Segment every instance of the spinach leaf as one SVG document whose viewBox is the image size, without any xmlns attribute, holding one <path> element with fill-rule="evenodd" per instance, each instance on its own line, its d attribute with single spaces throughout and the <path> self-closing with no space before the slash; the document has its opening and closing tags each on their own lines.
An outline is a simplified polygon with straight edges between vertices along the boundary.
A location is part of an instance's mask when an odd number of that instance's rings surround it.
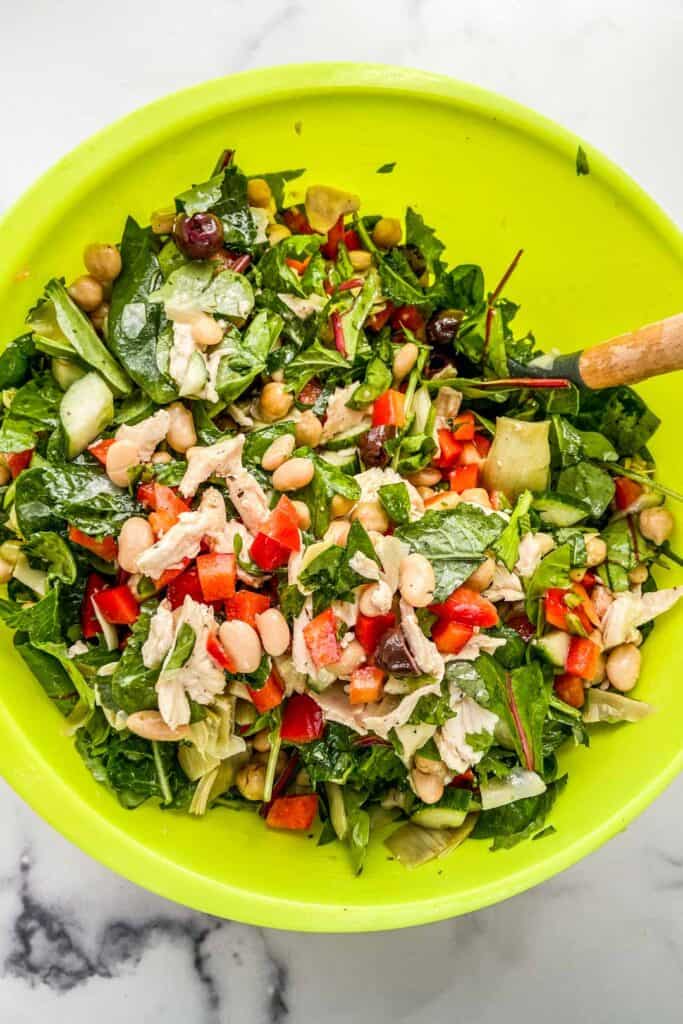
<svg viewBox="0 0 683 1024">
<path fill-rule="evenodd" d="M 248 251 L 253 247 L 256 237 L 256 229 L 247 199 L 247 177 L 234 166 L 229 165 L 222 173 L 213 177 L 206 182 L 195 186 L 176 197 L 176 208 L 191 217 L 194 213 L 210 211 L 222 221 L 224 231 L 224 242 L 226 246 Z"/>
<path fill-rule="evenodd" d="M 476 661 L 476 667 L 486 689 L 486 695 L 479 698 L 482 705 L 497 714 L 507 726 L 514 742 L 516 752 L 523 766 L 532 771 L 542 769 L 543 759 L 542 743 L 543 727 L 549 704 L 550 690 L 545 681 L 542 670 L 537 663 L 521 666 L 508 673 L 490 655 L 482 654 Z"/>
<path fill-rule="evenodd" d="M 565 775 L 548 786 L 545 792 L 535 797 L 529 797 L 495 809 L 481 812 L 471 836 L 474 839 L 495 839 L 491 850 L 508 849 L 542 829 L 555 801 L 564 789 L 567 779 Z"/>
<path fill-rule="evenodd" d="M 552 551 L 542 559 L 534 573 L 528 581 L 526 591 L 528 601 L 539 598 L 549 588 L 566 588 L 570 586 L 569 572 L 572 567 L 572 553 L 569 543 L 564 543 Z"/>
<path fill-rule="evenodd" d="M 52 342 L 57 346 L 57 350 L 48 354 L 64 355 L 68 358 L 77 356 L 100 374 L 117 396 L 127 395 L 132 390 L 130 380 L 126 373 L 109 352 L 96 333 L 89 319 L 73 302 L 61 281 L 53 279 L 45 286 L 45 297 L 29 314 L 28 321 L 34 333 L 34 341 L 39 348 L 44 341 L 49 351 Z"/>
<path fill-rule="evenodd" d="M 396 305 L 410 305 L 423 306 L 428 301 L 423 290 L 418 283 L 416 278 L 404 253 L 396 248 L 382 254 L 376 251 L 376 258 L 378 262 L 382 294 Z"/>
<path fill-rule="evenodd" d="M 67 584 L 72 584 L 76 581 L 77 573 L 77 567 L 72 553 L 64 539 L 54 531 L 33 533 L 23 547 L 26 554 L 48 564 L 48 581 L 59 580 Z"/>
<path fill-rule="evenodd" d="M 557 482 L 558 491 L 578 498 L 590 509 L 590 513 L 593 518 L 598 519 L 603 515 L 613 498 L 615 491 L 615 485 L 610 475 L 591 462 L 580 462 L 568 467 L 561 472 Z"/>
<path fill-rule="evenodd" d="M 593 459 L 607 462 L 618 461 L 619 456 L 616 450 L 609 440 L 602 434 L 591 431 L 578 431 L 580 436 L 583 454 L 587 459 Z"/>
<path fill-rule="evenodd" d="M 27 469 L 17 477 L 15 488 L 15 504 L 18 524 L 23 536 L 30 537 L 34 532 L 60 530 L 66 522 L 94 536 L 110 535 L 118 532 L 126 519 L 139 512 L 139 506 L 129 494 L 117 487 L 98 469 L 86 465 L 67 464 L 59 466 L 45 465 Z"/>
<path fill-rule="evenodd" d="M 317 339 L 313 344 L 302 350 L 284 367 L 285 381 L 296 395 L 313 377 L 325 375 L 331 371 L 343 372 L 350 371 L 350 364 L 337 350 L 326 347 Z"/>
<path fill-rule="evenodd" d="M 528 530 L 528 515 L 533 496 L 530 491 L 524 491 L 518 498 L 510 519 L 500 536 L 493 546 L 496 555 L 504 564 L 508 570 L 512 570 L 519 556 L 519 547 L 521 536 Z"/>
<path fill-rule="evenodd" d="M 307 487 L 296 493 L 294 497 L 304 501 L 308 507 L 311 515 L 311 530 L 319 537 L 323 535 L 329 525 L 330 517 L 329 505 L 335 493 L 355 502 L 360 499 L 360 487 L 355 480 L 308 449 L 300 449 L 294 455 L 305 455 L 314 463 L 314 477 Z"/>
<path fill-rule="evenodd" d="M 191 309 L 199 309 L 209 314 L 216 314 L 241 321 L 248 317 L 254 307 L 254 293 L 248 278 L 229 269 L 220 270 L 216 273 L 216 265 L 210 261 L 189 262 L 173 271 L 165 282 L 149 295 L 149 303 L 168 303 L 174 306 Z"/>
<path fill-rule="evenodd" d="M 583 447 L 581 433 L 566 419 L 558 415 L 552 416 L 551 442 L 553 458 L 553 463 L 565 467 L 573 465 L 581 460 L 583 453 Z"/>
<path fill-rule="evenodd" d="M 60 713 L 66 717 L 72 713 L 78 701 L 78 693 L 71 680 L 59 660 L 32 645 L 25 630 L 14 634 L 14 647 L 43 689 Z"/>
<path fill-rule="evenodd" d="M 30 374 L 31 359 L 35 352 L 35 348 L 31 334 L 27 333 L 10 342 L 0 355 L 0 390 L 20 386 Z"/>
<path fill-rule="evenodd" d="M 434 567 L 436 581 L 435 602 L 444 601 L 483 561 L 485 552 L 498 539 L 505 525 L 504 519 L 496 515 L 488 515 L 479 507 L 463 503 L 454 509 L 443 511 L 428 511 L 420 521 L 402 526 L 395 534 L 410 545 L 412 551 L 425 555 Z"/>
<path fill-rule="evenodd" d="M 327 724 L 322 738 L 300 746 L 300 757 L 313 784 L 326 781 L 344 784 L 354 768 L 353 732 L 344 726 L 331 722 Z"/>
<path fill-rule="evenodd" d="M 158 705 L 155 686 L 159 673 L 159 668 L 146 668 L 142 659 L 142 647 L 148 636 L 151 619 L 157 608 L 156 602 L 146 602 L 141 607 L 141 613 L 134 625 L 115 671 L 110 679 L 113 710 L 122 710 L 129 714 L 141 710 L 155 709 Z"/>
<path fill-rule="evenodd" d="M 328 547 L 309 563 L 300 575 L 299 581 L 304 588 L 313 593 L 313 609 L 315 614 L 325 609 L 335 600 L 352 600 L 354 588 L 364 582 L 364 578 L 351 568 L 350 561 L 358 551 L 374 561 L 378 560 L 369 537 L 361 523 L 355 520 L 351 525 L 345 549 L 335 544 Z"/>
<path fill-rule="evenodd" d="M 196 635 L 191 626 L 187 623 L 183 623 L 177 634 L 173 647 L 169 652 L 164 662 L 163 671 L 165 673 L 171 672 L 181 668 L 187 661 L 193 652 L 196 641 Z"/>
<path fill-rule="evenodd" d="M 443 243 L 436 237 L 435 230 L 427 225 L 421 215 L 416 212 L 412 207 L 408 207 L 406 213 L 406 243 L 417 247 L 423 255 L 429 272 L 439 275 L 445 267 L 441 259 L 441 255 L 445 247 Z"/>
<path fill-rule="evenodd" d="M 609 439 L 620 454 L 636 454 L 646 445 L 660 424 L 660 420 L 647 406 L 641 397 L 634 391 L 626 386 L 613 389 L 607 389 L 597 392 L 587 392 L 582 396 L 581 409 L 576 421 L 581 428 L 590 431 L 597 431 Z"/>
<path fill-rule="evenodd" d="M 381 485 L 378 490 L 378 499 L 392 522 L 401 526 L 409 522 L 411 508 L 408 490 L 405 483 Z"/>
<path fill-rule="evenodd" d="M 282 321 L 277 314 L 264 310 L 253 317 L 242 339 L 236 332 L 227 334 L 220 350 L 225 352 L 220 362 L 216 380 L 216 391 L 227 404 L 234 402 L 266 368 L 267 357 L 278 339 L 282 326 Z"/>
<path fill-rule="evenodd" d="M 50 374 L 38 374 L 30 381 L 17 390 L 13 397 L 0 427 L 0 451 L 7 452 L 22 451 L 36 446 L 37 438 L 42 434 L 57 427 L 59 420 L 59 406 L 63 395 Z"/>
<path fill-rule="evenodd" d="M 131 377 L 153 401 L 161 404 L 173 401 L 178 396 L 174 384 L 159 368 L 156 353 L 157 339 L 167 321 L 161 305 L 150 302 L 150 294 L 161 284 L 161 273 L 156 248 L 156 239 L 149 228 L 141 228 L 133 218 L 129 217 L 126 222 L 120 249 L 122 261 L 122 272 L 114 283 L 108 320 L 108 343 Z"/>
</svg>

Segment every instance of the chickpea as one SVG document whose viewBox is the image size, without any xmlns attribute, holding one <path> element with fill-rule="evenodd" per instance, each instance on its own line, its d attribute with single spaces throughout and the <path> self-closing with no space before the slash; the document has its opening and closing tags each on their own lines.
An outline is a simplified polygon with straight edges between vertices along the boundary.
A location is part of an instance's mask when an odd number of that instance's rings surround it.
<svg viewBox="0 0 683 1024">
<path fill-rule="evenodd" d="M 372 264 L 372 254 L 364 250 L 353 250 L 348 253 L 349 261 L 354 270 L 361 272 L 368 271 Z"/>
<path fill-rule="evenodd" d="M 324 540 L 342 547 L 346 545 L 350 528 L 350 522 L 342 519 L 335 519 L 330 524 L 324 535 Z"/>
<path fill-rule="evenodd" d="M 607 546 L 604 540 L 596 534 L 585 537 L 586 557 L 586 567 L 591 568 L 596 567 L 605 561 L 607 554 Z"/>
<path fill-rule="evenodd" d="M 384 509 L 378 500 L 376 500 L 361 501 L 356 505 L 351 514 L 351 518 L 358 521 L 364 526 L 366 530 L 373 530 L 383 534 L 389 529 L 389 519 Z"/>
<path fill-rule="evenodd" d="M 423 486 L 432 487 L 441 481 L 442 474 L 440 470 L 435 468 L 426 468 L 410 475 L 407 479 L 416 487 Z"/>
<path fill-rule="evenodd" d="M 22 550 L 22 544 L 17 540 L 7 540 L 0 545 L 0 558 L 1 558 L 12 566 L 16 565 Z"/>
<path fill-rule="evenodd" d="M 12 577 L 13 573 L 13 566 L 4 559 L 0 557 L 0 584 L 7 584 Z"/>
<path fill-rule="evenodd" d="M 139 451 L 136 445 L 131 441 L 122 440 L 116 441 L 107 449 L 105 469 L 112 483 L 120 487 L 127 487 L 129 483 L 128 470 L 140 463 Z"/>
<path fill-rule="evenodd" d="M 670 511 L 663 507 L 644 509 L 640 514 L 638 524 L 642 536 L 657 546 L 663 544 L 670 536 L 674 527 L 674 520 Z"/>
<path fill-rule="evenodd" d="M 127 572 L 134 574 L 137 570 L 137 558 L 154 544 L 155 540 L 154 533 L 147 519 L 139 516 L 133 516 L 124 523 L 119 535 L 118 546 L 118 561 L 121 568 Z"/>
<path fill-rule="evenodd" d="M 299 528 L 302 530 L 308 530 L 311 524 L 311 519 L 310 512 L 306 503 L 300 500 L 296 500 L 292 502 L 297 514 Z"/>
<path fill-rule="evenodd" d="M 259 753 L 269 752 L 271 748 L 268 729 L 264 729 L 256 733 L 252 738 L 253 749 Z"/>
<path fill-rule="evenodd" d="M 342 650 L 342 654 L 338 661 L 328 665 L 327 668 L 341 678 L 347 679 L 351 677 L 352 672 L 367 660 L 367 656 L 365 651 L 360 642 L 354 639 Z"/>
<path fill-rule="evenodd" d="M 266 209 L 270 207 L 273 200 L 272 191 L 267 181 L 262 178 L 252 178 L 247 183 L 247 197 L 250 206 Z"/>
<path fill-rule="evenodd" d="M 382 217 L 376 224 L 373 230 L 372 237 L 376 246 L 383 249 L 389 249 L 399 244 L 402 237 L 402 227 L 400 221 L 394 218 L 386 218 Z"/>
<path fill-rule="evenodd" d="M 264 421 L 273 422 L 282 419 L 288 414 L 293 404 L 294 399 L 281 382 L 271 381 L 264 386 L 260 398 L 260 408 Z"/>
<path fill-rule="evenodd" d="M 104 297 L 102 285 L 98 280 L 89 275 L 83 275 L 75 280 L 68 288 L 69 294 L 78 307 L 86 312 L 92 312 L 99 307 L 102 302 Z"/>
<path fill-rule="evenodd" d="M 106 302 L 102 302 L 90 315 L 91 323 L 97 332 L 104 333 L 106 329 L 110 310 L 110 305 Z"/>
<path fill-rule="evenodd" d="M 406 342 L 396 353 L 393 360 L 393 375 L 396 382 L 402 381 L 411 371 L 416 364 L 419 353 L 418 346 L 413 342 Z"/>
<path fill-rule="evenodd" d="M 470 488 L 464 490 L 460 496 L 463 501 L 470 503 L 479 505 L 485 508 L 492 508 L 491 502 L 488 492 L 483 488 Z"/>
<path fill-rule="evenodd" d="M 107 283 L 116 279 L 121 272 L 122 264 L 120 253 L 114 245 L 94 243 L 87 246 L 84 253 L 84 261 L 86 268 L 91 275 L 102 283 Z"/>
<path fill-rule="evenodd" d="M 443 779 L 446 773 L 446 766 L 442 761 L 433 759 L 416 754 L 414 760 L 414 766 L 417 771 L 426 775 L 436 775 Z"/>
<path fill-rule="evenodd" d="M 235 780 L 236 787 L 244 798 L 251 801 L 261 801 L 264 797 L 266 774 L 266 765 L 261 763 L 254 762 L 250 762 L 238 770 Z"/>
<path fill-rule="evenodd" d="M 150 225 L 153 233 L 159 235 L 172 234 L 176 214 L 175 210 L 170 208 L 161 208 L 152 212 L 150 220 Z"/>
<path fill-rule="evenodd" d="M 284 434 L 273 441 L 266 450 L 261 460 L 261 467 L 267 471 L 272 472 L 280 467 L 283 463 L 289 459 L 295 447 L 295 439 L 293 435 L 289 434 Z"/>
<path fill-rule="evenodd" d="M 166 407 L 170 417 L 169 427 L 166 436 L 166 440 L 171 448 L 183 455 L 189 448 L 195 446 L 197 442 L 197 436 L 191 411 L 178 401 Z"/>
<path fill-rule="evenodd" d="M 422 554 L 414 553 L 402 558 L 399 569 L 399 587 L 401 595 L 407 603 L 416 608 L 426 607 L 433 602 L 436 583 L 433 569 L 429 561 Z"/>
<path fill-rule="evenodd" d="M 290 644 L 290 629 L 282 613 L 277 608 L 271 608 L 256 616 L 256 627 L 260 636 L 263 647 L 267 654 L 276 657 L 285 653 Z"/>
<path fill-rule="evenodd" d="M 495 559 L 489 556 L 485 560 L 467 579 L 463 585 L 469 589 L 481 592 L 487 589 L 491 584 L 495 575 L 496 565 Z"/>
<path fill-rule="evenodd" d="M 272 225 L 267 229 L 267 233 L 270 246 L 273 247 L 286 238 L 291 236 L 291 230 L 284 225 L 277 223 Z"/>
<path fill-rule="evenodd" d="M 194 319 L 191 326 L 192 337 L 196 344 L 201 347 L 208 347 L 216 345 L 222 341 L 224 334 L 223 329 L 217 321 L 212 317 L 204 313 L 202 313 Z"/>
<path fill-rule="evenodd" d="M 330 513 L 333 519 L 347 515 L 353 507 L 354 503 L 352 500 L 345 498 L 342 495 L 336 494 L 332 497 L 330 504 Z"/>
<path fill-rule="evenodd" d="M 272 485 L 276 491 L 295 491 L 307 486 L 314 477 L 314 464 L 309 459 L 298 457 L 289 459 L 276 469 L 272 477 Z"/>
<path fill-rule="evenodd" d="M 632 569 L 628 574 L 630 583 L 635 586 L 641 585 L 647 580 L 649 573 L 647 566 L 643 564 L 639 564 Z"/>
<path fill-rule="evenodd" d="M 628 692 L 635 686 L 639 676 L 641 667 L 641 653 L 634 643 L 626 643 L 616 647 L 609 653 L 606 663 L 606 675 L 611 685 L 616 689 L 622 692 Z"/>
<path fill-rule="evenodd" d="M 173 461 L 171 454 L 165 451 L 160 451 L 154 453 L 151 458 L 151 462 L 154 464 L 167 464 Z"/>
<path fill-rule="evenodd" d="M 247 623 L 240 620 L 236 619 L 226 621 L 219 627 L 219 639 L 228 656 L 235 666 L 235 671 L 239 673 L 250 673 L 256 671 L 260 664 L 262 656 L 262 646 L 258 634 L 254 628 Z"/>
<path fill-rule="evenodd" d="M 301 446 L 307 446 L 314 448 L 320 444 L 323 428 L 320 419 L 310 410 L 306 410 L 300 417 L 295 426 L 297 444 Z"/>
<path fill-rule="evenodd" d="M 416 795 L 426 804 L 432 804 L 436 803 L 441 799 L 444 789 L 444 780 L 435 774 L 427 774 L 414 768 L 411 772 L 411 778 Z"/>
<path fill-rule="evenodd" d="M 128 715 L 126 722 L 127 729 L 134 734 L 146 739 L 159 742 L 176 741 L 183 739 L 188 733 L 188 725 L 180 726 L 172 730 L 163 719 L 160 713 L 155 710 L 143 710 Z"/>
</svg>

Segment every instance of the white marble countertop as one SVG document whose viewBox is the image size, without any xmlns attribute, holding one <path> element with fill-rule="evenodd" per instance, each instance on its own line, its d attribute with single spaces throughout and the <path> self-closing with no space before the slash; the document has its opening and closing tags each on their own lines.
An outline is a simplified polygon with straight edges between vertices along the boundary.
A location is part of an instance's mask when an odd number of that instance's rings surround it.
<svg viewBox="0 0 683 1024">
<path fill-rule="evenodd" d="M 558 1024 L 656 1021 L 665 1024 L 681 1021 L 683 942 L 683 780 L 679 779 L 629 830 L 587 860 L 529 893 L 477 914 L 419 929 L 365 936 L 314 936 L 254 929 L 184 910 L 123 881 L 82 854 L 43 823 L 0 781 L 0 1021 L 12 1024 L 158 1021 L 176 1024 L 379 1022 L 439 1023 L 455 1019 L 483 1024 L 551 1017 Z M 0 163 L 0 210 L 55 160 L 101 125 L 171 90 L 232 71 L 284 62 L 334 59 L 383 61 L 440 71 L 500 91 L 565 124 L 628 169 L 678 221 L 683 223 L 683 143 L 673 115 L 683 94 L 683 8 L 678 0 L 656 0 L 647 7 L 632 0 L 577 0 L 561 8 L 544 0 L 486 0 L 465 6 L 450 0 L 348 0 L 342 6 L 321 0 L 265 0 L 251 8 L 239 0 L 205 0 L 197 9 L 175 0 L 159 4 L 122 0 L 106 9 L 82 0 L 28 0 L 3 19 L 0 53 L 2 159 Z"/>
</svg>

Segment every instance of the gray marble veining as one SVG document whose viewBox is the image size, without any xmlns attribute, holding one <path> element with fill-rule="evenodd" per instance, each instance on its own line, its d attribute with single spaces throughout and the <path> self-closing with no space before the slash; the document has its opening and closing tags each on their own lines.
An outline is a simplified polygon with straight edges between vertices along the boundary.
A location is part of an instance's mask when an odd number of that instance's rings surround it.
<svg viewBox="0 0 683 1024">
<path fill-rule="evenodd" d="M 312 936 L 257 929 L 193 912 L 145 892 L 96 864 L 47 827 L 0 782 L 0 1024 L 163 1022 L 170 1024 L 299 1024 L 472 1021 L 481 1024 L 552 1018 L 554 1024 L 602 1024 L 679 1023 L 683 998 L 683 780 L 679 780 L 627 831 L 590 858 L 539 888 L 477 914 L 410 931 L 358 936 Z M 420 66 L 497 89 L 565 123 L 629 169 L 681 222 L 683 195 L 680 184 L 683 147 L 671 115 L 683 91 L 683 8 L 678 0 L 658 0 L 647 8 L 633 0 L 578 0 L 564 7 L 537 0 L 462 5 L 449 0 L 347 0 L 265 0 L 249 7 L 240 0 L 206 0 L 196 13 L 178 0 L 160 5 L 121 0 L 105 13 L 82 0 L 33 0 L 3 13 L 0 65 L 4 102 L 0 115 L 4 159 L 0 161 L 0 209 L 13 200 L 39 172 L 102 124 L 164 93 L 216 75 L 261 65 L 307 60 L 367 60 Z"/>
</svg>

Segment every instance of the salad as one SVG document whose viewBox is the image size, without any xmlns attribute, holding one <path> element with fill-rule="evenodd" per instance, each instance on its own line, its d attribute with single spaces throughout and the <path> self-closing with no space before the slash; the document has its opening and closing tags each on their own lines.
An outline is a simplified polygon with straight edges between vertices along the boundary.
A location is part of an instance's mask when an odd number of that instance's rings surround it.
<svg viewBox="0 0 683 1024">
<path fill-rule="evenodd" d="M 186 190 L 144 228 L 129 216 L 119 245 L 93 244 L 84 251 L 85 274 L 68 285 L 53 278 L 27 317 L 27 330 L 0 355 L 1 582 L 8 584 L 0 616 L 14 631 L 14 646 L 58 710 L 88 770 L 129 809 L 152 798 L 163 808 L 198 816 L 218 807 L 256 811 L 268 826 L 347 845 L 352 869 L 360 873 L 373 832 L 400 862 L 415 867 L 473 838 L 500 850 L 553 831 L 548 817 L 568 778 L 558 771 L 557 751 L 567 744 L 588 744 L 592 724 L 640 721 L 653 710 L 632 696 L 653 618 L 675 605 L 683 588 L 657 589 L 651 567 L 682 563 L 668 545 L 673 523 L 647 444 L 660 421 L 628 387 L 588 393 L 566 379 L 538 379 L 547 361 L 532 335 L 515 331 L 516 305 L 504 294 L 520 253 L 497 284 L 487 290 L 479 265 L 445 263 L 443 242 L 412 207 L 401 221 L 361 212 L 359 196 L 318 184 L 296 193 L 300 170 L 246 176 L 226 150 L 208 180 Z"/>
</svg>

